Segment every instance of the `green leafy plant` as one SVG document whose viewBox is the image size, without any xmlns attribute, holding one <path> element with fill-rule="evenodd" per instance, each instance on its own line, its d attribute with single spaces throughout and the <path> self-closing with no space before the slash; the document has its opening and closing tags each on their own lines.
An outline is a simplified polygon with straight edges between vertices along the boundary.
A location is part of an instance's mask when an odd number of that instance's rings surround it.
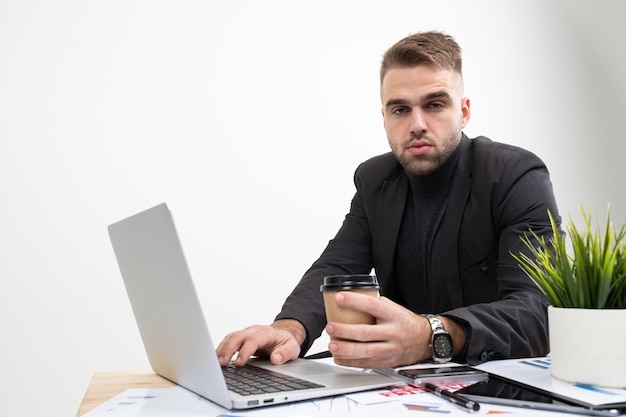
<svg viewBox="0 0 626 417">
<path fill-rule="evenodd" d="M 610 220 L 610 210 L 607 210 L 606 225 L 602 231 L 597 224 L 592 228 L 592 214 L 581 209 L 585 226 L 578 229 L 571 219 L 567 222 L 565 235 L 559 232 L 557 225 L 552 214 L 548 212 L 554 236 L 547 241 L 531 231 L 520 238 L 528 249 L 529 253 L 512 254 L 526 274 L 538 285 L 553 306 L 569 308 L 612 309 L 626 309 L 626 245 L 625 241 L 626 231 L 626 223 L 617 231 Z M 568 243 L 572 250 L 568 252 Z"/>
</svg>

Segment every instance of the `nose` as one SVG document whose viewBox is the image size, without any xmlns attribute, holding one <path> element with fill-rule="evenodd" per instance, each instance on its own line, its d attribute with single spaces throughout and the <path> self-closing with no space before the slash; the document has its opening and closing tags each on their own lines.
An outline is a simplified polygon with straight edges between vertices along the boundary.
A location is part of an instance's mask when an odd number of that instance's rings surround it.
<svg viewBox="0 0 626 417">
<path fill-rule="evenodd" d="M 410 123 L 409 127 L 411 134 L 415 136 L 419 136 L 426 132 L 427 128 L 422 112 L 418 109 L 414 109 L 411 114 Z"/>
</svg>

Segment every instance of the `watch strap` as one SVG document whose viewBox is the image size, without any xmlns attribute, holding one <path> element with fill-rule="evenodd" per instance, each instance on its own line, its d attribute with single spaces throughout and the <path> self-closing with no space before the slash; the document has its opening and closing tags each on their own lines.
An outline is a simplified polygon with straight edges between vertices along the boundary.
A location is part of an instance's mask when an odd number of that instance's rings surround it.
<svg viewBox="0 0 626 417">
<path fill-rule="evenodd" d="M 443 323 L 436 315 L 432 314 L 422 314 L 422 317 L 423 316 L 429 320 L 433 332 L 440 330 L 446 331 L 443 325 Z"/>
<path fill-rule="evenodd" d="M 429 321 L 432 331 L 432 337 L 430 346 L 432 350 L 432 358 L 434 362 L 439 363 L 444 363 L 450 361 L 452 357 L 452 353 L 451 351 L 447 354 L 443 355 L 438 352 L 436 354 L 436 349 L 435 345 L 436 343 L 435 339 L 443 337 L 448 339 L 451 350 L 451 346 L 452 340 L 450 334 L 445 329 L 443 323 L 436 315 L 430 314 L 420 314 L 424 317 Z"/>
</svg>

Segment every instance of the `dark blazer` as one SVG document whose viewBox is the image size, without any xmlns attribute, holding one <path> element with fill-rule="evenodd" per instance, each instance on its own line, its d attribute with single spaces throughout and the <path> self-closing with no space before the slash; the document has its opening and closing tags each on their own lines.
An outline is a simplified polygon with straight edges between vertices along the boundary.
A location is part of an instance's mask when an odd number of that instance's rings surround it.
<svg viewBox="0 0 626 417">
<path fill-rule="evenodd" d="M 492 359 L 545 355 L 549 352 L 547 329 L 547 299 L 518 266 L 510 254 L 526 251 L 519 237 L 530 229 L 548 238 L 552 235 L 548 214 L 548 209 L 561 225 L 547 167 L 536 155 L 521 148 L 494 142 L 484 137 L 470 139 L 463 135 L 460 154 L 440 232 L 443 246 L 443 255 L 446 259 L 443 276 L 453 307 L 451 311 L 437 312 L 455 319 L 468 329 L 468 337 L 463 355 L 455 360 L 477 363 Z M 325 275 L 356 273 L 369 273 L 373 267 L 381 285 L 381 293 L 394 301 L 394 258 L 398 234 L 410 185 L 407 175 L 391 152 L 368 160 L 357 168 L 354 179 L 356 192 L 342 226 L 320 257 L 305 274 L 286 301 L 277 319 L 292 318 L 300 321 L 308 332 L 302 353 L 306 352 L 315 338 L 319 337 L 326 323 L 323 300 L 319 289 Z"/>
</svg>

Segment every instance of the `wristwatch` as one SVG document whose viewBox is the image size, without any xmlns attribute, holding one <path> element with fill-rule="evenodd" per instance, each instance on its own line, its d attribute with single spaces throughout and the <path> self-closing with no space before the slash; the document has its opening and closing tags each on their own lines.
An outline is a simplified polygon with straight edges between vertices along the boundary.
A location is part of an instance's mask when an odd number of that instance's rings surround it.
<svg viewBox="0 0 626 417">
<path fill-rule="evenodd" d="M 446 331 L 441 320 L 432 314 L 423 314 L 421 315 L 429 320 L 432 330 L 432 337 L 430 346 L 432 350 L 432 358 L 435 363 L 444 363 L 452 360 L 453 346 L 452 338 L 449 332 Z"/>
</svg>

